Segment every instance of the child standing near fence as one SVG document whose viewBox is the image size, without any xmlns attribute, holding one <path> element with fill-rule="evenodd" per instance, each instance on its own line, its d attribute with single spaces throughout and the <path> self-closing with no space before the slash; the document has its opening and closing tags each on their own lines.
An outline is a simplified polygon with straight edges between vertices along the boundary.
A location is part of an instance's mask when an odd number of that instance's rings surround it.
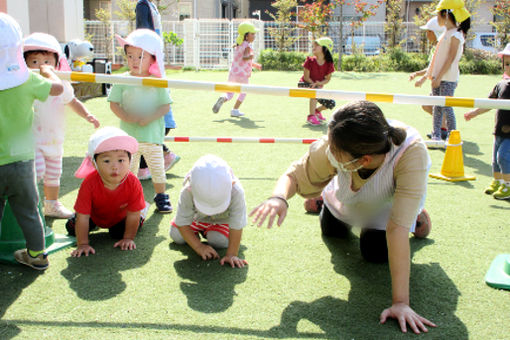
<svg viewBox="0 0 510 340">
<path fill-rule="evenodd" d="M 169 111 L 171 100 L 167 89 L 154 87 L 119 85 L 114 85 L 108 98 L 111 110 L 121 119 L 120 127 L 139 142 L 138 152 L 134 155 L 131 164 L 131 171 L 135 174 L 139 173 L 140 155 L 144 156 L 151 174 L 156 195 L 154 199 L 158 211 L 162 213 L 169 213 L 173 210 L 168 196 L 165 192 L 166 186 L 166 178 L 162 145 L 164 140 L 165 127 L 164 116 Z M 129 75 L 137 77 L 145 77 L 152 76 L 161 77 L 164 71 L 163 63 L 162 40 L 155 32 L 147 29 L 137 29 L 128 35 L 126 39 L 117 36 L 118 41 L 126 53 L 129 70 Z"/>
<path fill-rule="evenodd" d="M 492 165 L 494 178 L 491 184 L 484 190 L 485 194 L 492 195 L 495 199 L 506 200 L 510 199 L 510 110 L 498 109 L 496 113 L 496 123 L 494 133 L 493 161 Z M 504 75 L 502 80 L 495 86 L 489 95 L 489 98 L 496 99 L 510 99 L 510 43 L 498 54 L 502 59 Z M 477 116 L 483 113 L 490 111 L 490 109 L 477 108 L 468 112 L 464 115 L 465 120 L 468 121 Z"/>
<path fill-rule="evenodd" d="M 437 14 L 437 19 L 440 26 L 444 26 L 446 30 L 440 37 L 433 57 L 428 67 L 426 75 L 421 78 L 415 83 L 418 88 L 424 83 L 427 78 L 431 80 L 432 92 L 433 96 L 454 96 L 454 92 L 458 82 L 459 76 L 459 61 L 462 55 L 465 36 L 470 27 L 470 15 L 464 6 L 464 0 L 443 0 L 436 6 Z M 448 133 L 456 128 L 456 120 L 453 108 L 445 106 L 434 106 L 433 111 L 433 120 L 432 143 L 427 143 L 428 146 L 435 147 L 444 147 L 444 142 L 441 138 L 441 126 L 443 114 L 445 115 L 447 124 Z"/>
<path fill-rule="evenodd" d="M 65 132 L 65 105 L 69 106 L 74 112 L 92 124 L 95 128 L 99 127 L 99 122 L 74 95 L 74 90 L 69 82 L 63 80 L 64 91 L 60 96 L 52 97 L 43 102 L 36 100 L 34 104 L 34 113 L 33 132 L 36 140 L 35 161 L 37 177 L 38 181 L 43 179 L 44 201 L 44 215 L 49 217 L 67 219 L 73 216 L 72 212 L 62 205 L 58 200 L 62 170 L 63 147 Z M 24 39 L 24 56 L 27 66 L 31 69 L 39 69 L 40 65 L 49 65 L 60 71 L 71 71 L 58 41 L 53 36 L 43 33 L 33 33 Z"/>
<path fill-rule="evenodd" d="M 259 31 L 254 25 L 248 22 L 242 22 L 238 28 L 238 35 L 235 46 L 232 64 L 229 73 L 228 81 L 233 82 L 247 84 L 251 75 L 253 66 L 260 71 L 263 66 L 253 61 L 254 56 L 252 44 L 255 38 L 255 33 Z M 246 93 L 240 93 L 236 102 L 231 112 L 231 117 L 240 117 L 245 115 L 239 109 L 246 96 Z M 233 98 L 234 93 L 230 92 L 223 96 L 219 97 L 212 109 L 213 113 L 218 113 L 223 104 Z"/>
<path fill-rule="evenodd" d="M 323 37 L 313 41 L 313 56 L 307 57 L 305 62 L 303 65 L 304 73 L 299 82 L 297 87 L 312 88 L 321 88 L 330 81 L 332 73 L 335 71 L 332 54 L 333 42 L 329 37 Z M 324 99 L 319 99 L 311 98 L 309 104 L 309 113 L 307 117 L 307 123 L 313 125 L 319 125 L 326 120 L 321 112 L 326 109 L 333 109 L 336 104 L 334 100 Z M 318 102 L 322 105 L 317 108 L 317 103 Z"/>
</svg>

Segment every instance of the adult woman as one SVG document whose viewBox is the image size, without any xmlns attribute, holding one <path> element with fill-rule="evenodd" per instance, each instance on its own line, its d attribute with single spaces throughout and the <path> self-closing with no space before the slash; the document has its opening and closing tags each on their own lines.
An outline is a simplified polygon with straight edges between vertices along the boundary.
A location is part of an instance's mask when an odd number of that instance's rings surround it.
<svg viewBox="0 0 510 340">
<path fill-rule="evenodd" d="M 384 310 L 379 318 L 382 324 L 389 317 L 398 319 L 402 331 L 406 332 L 408 323 L 414 332 L 427 331 L 426 325 L 436 327 L 433 323 L 414 312 L 409 306 L 409 284 L 410 264 L 409 231 L 414 231 L 417 216 L 422 211 L 426 190 L 427 176 L 430 160 L 425 146 L 417 130 L 397 122 L 388 123 L 379 108 L 371 102 L 361 101 L 350 103 L 340 108 L 333 116 L 328 128 L 328 136 L 312 144 L 308 153 L 300 160 L 294 163 L 278 181 L 271 197 L 253 210 L 251 214 L 260 227 L 268 217 L 268 228 L 278 215 L 277 225 L 281 225 L 286 215 L 288 206 L 287 200 L 296 193 L 306 197 L 315 197 L 322 191 L 324 202 L 320 217 L 322 233 L 326 236 L 337 237 L 346 236 L 351 225 L 361 226 L 360 245 L 362 255 L 367 261 L 382 262 L 389 260 L 392 283 L 392 306 Z"/>
</svg>

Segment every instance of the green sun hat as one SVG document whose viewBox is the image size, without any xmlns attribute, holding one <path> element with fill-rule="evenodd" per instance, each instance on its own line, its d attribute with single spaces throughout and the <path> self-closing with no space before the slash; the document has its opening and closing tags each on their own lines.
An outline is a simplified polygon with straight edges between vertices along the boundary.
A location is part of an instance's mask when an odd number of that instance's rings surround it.
<svg viewBox="0 0 510 340">
<path fill-rule="evenodd" d="M 485 277 L 485 280 L 488 285 L 494 288 L 510 290 L 510 254 L 499 254 L 493 261 Z"/>
<path fill-rule="evenodd" d="M 317 39 L 313 42 L 315 42 L 320 46 L 326 47 L 329 51 L 331 53 L 333 53 L 333 41 L 328 37 L 322 37 Z"/>
<path fill-rule="evenodd" d="M 252 23 L 248 22 L 242 22 L 238 27 L 238 37 L 236 38 L 236 42 L 239 46 L 243 43 L 244 39 L 246 33 L 255 33 L 259 31 Z"/>
</svg>

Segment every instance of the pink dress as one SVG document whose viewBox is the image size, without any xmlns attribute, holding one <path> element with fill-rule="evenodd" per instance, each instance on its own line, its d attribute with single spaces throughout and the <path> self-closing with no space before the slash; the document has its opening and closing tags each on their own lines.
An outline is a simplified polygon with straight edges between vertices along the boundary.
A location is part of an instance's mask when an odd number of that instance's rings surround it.
<svg viewBox="0 0 510 340">
<path fill-rule="evenodd" d="M 228 82 L 248 83 L 249 78 L 252 72 L 252 59 L 245 60 L 243 59 L 246 49 L 249 48 L 253 51 L 251 44 L 245 41 L 240 45 L 235 47 L 234 51 L 233 60 L 230 70 Z"/>
</svg>

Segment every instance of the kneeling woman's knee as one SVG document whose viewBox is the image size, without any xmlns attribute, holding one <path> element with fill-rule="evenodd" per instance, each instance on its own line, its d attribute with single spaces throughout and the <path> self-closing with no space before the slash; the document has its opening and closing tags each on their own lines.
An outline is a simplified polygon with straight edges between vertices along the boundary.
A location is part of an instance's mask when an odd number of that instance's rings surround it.
<svg viewBox="0 0 510 340">
<path fill-rule="evenodd" d="M 185 241 L 177 227 L 173 226 L 170 227 L 170 231 L 169 233 L 172 240 L 178 244 L 184 244 L 185 242 Z"/>
<path fill-rule="evenodd" d="M 212 230 L 207 232 L 206 237 L 209 244 L 210 245 L 215 248 L 227 248 L 229 243 L 228 237 L 222 233 L 221 233 L 217 231 L 212 231 Z"/>
</svg>

